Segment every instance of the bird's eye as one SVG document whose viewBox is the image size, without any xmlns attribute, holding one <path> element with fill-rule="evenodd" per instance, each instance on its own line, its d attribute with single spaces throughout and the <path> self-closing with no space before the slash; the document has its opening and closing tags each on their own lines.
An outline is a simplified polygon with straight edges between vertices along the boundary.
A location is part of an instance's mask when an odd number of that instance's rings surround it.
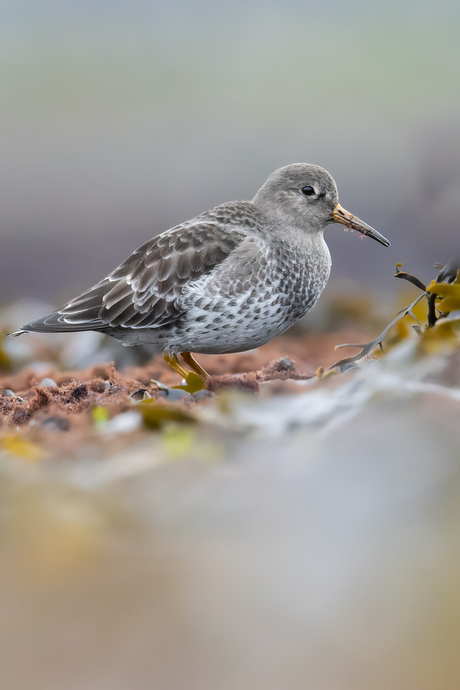
<svg viewBox="0 0 460 690">
<path fill-rule="evenodd" d="M 301 189 L 302 194 L 303 194 L 308 197 L 309 196 L 311 196 L 315 195 L 315 191 L 313 187 L 309 186 L 306 186 Z"/>
</svg>

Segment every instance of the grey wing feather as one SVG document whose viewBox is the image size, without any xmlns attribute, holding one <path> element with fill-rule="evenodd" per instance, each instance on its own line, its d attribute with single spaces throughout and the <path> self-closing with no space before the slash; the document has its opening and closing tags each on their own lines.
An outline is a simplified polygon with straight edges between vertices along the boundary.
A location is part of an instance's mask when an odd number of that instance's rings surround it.
<svg viewBox="0 0 460 690">
<path fill-rule="evenodd" d="M 211 271 L 228 257 L 247 235 L 232 228 L 231 232 L 218 224 L 210 222 L 200 222 L 190 225 L 183 225 L 166 232 L 141 246 L 105 279 L 57 311 L 41 319 L 29 323 L 15 334 L 29 331 L 44 332 L 56 332 L 94 330 L 104 330 L 112 328 L 156 328 L 171 325 L 183 315 L 180 299 L 184 287 Z"/>
</svg>

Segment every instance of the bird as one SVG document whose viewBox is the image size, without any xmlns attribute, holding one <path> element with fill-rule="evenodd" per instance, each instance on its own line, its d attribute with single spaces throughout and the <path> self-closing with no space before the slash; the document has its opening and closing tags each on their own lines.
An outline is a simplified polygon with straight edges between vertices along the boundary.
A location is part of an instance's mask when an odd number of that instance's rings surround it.
<svg viewBox="0 0 460 690">
<path fill-rule="evenodd" d="M 388 248 L 391 242 L 340 205 L 336 183 L 331 175 L 321 166 L 298 162 L 278 169 L 270 175 L 251 201 L 235 201 L 221 204 L 156 236 L 137 249 L 104 279 L 53 313 L 33 321 L 9 335 L 15 336 L 30 332 L 48 333 L 86 331 L 97 331 L 116 338 L 125 345 L 148 344 L 154 354 L 162 353 L 167 364 L 185 380 L 192 371 L 206 381 L 208 374 L 192 354 L 222 354 L 246 351 L 263 345 L 288 329 L 314 307 L 328 281 L 331 269 L 331 256 L 322 234 L 327 225 L 337 223 L 372 238 Z"/>
</svg>

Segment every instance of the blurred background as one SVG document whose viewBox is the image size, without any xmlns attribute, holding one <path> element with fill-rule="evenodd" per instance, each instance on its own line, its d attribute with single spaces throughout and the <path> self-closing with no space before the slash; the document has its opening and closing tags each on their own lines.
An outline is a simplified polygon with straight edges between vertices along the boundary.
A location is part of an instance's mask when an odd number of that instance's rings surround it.
<svg viewBox="0 0 460 690">
<path fill-rule="evenodd" d="M 395 262 L 429 281 L 434 261 L 444 262 L 456 244 L 458 201 L 460 194 L 460 43 L 457 36 L 460 7 L 456 2 L 415 0 L 374 2 L 329 0 L 317 3 L 294 0 L 239 0 L 229 3 L 139 0 L 3 0 L 0 4 L 0 238 L 0 306 L 30 295 L 58 305 L 109 272 L 139 245 L 156 234 L 219 203 L 237 198 L 250 199 L 275 168 L 298 161 L 313 162 L 327 168 L 337 181 L 343 205 L 392 240 L 391 251 L 331 226 L 325 233 L 333 258 L 332 281 L 355 279 L 368 290 L 392 291 Z"/>
<path fill-rule="evenodd" d="M 239 360 L 209 358 L 212 374 L 260 370 L 271 361 L 312 372 L 351 352 L 333 353 L 335 343 L 372 341 L 397 312 L 420 293 L 393 277 L 396 261 L 427 282 L 436 275 L 432 265 L 458 253 L 458 200 L 460 196 L 460 3 L 447 0 L 264 0 L 193 0 L 0 0 L 0 515 L 0 685 L 7 690 L 455 690 L 460 687 L 460 465 L 460 387 L 459 314 L 430 332 L 434 339 L 418 339 L 408 316 L 382 357 L 323 381 L 262 381 L 258 396 L 232 393 L 173 402 L 157 398 L 170 415 L 158 430 L 141 427 L 148 408 L 138 402 L 166 372 L 155 364 L 120 370 L 138 362 L 140 348 L 123 348 L 95 333 L 4 339 L 2 334 L 43 314 L 99 280 L 150 237 L 223 201 L 252 198 L 274 168 L 300 161 L 320 164 L 336 178 L 342 204 L 391 240 L 390 250 L 333 226 L 325 230 L 333 261 L 330 290 L 301 327 Z M 117 369 L 100 365 L 114 359 Z"/>
</svg>

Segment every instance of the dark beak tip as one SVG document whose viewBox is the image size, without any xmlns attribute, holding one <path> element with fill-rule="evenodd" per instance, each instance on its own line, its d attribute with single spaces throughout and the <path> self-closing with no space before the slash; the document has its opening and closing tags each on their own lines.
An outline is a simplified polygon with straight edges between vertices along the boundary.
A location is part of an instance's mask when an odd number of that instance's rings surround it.
<svg viewBox="0 0 460 690">
<path fill-rule="evenodd" d="M 378 233 L 374 230 L 372 231 L 374 232 L 368 232 L 366 233 L 361 230 L 357 230 L 363 233 L 362 234 L 378 242 L 387 248 L 391 247 L 391 244 L 389 240 L 388 240 L 383 236 Z"/>
<path fill-rule="evenodd" d="M 391 245 L 390 241 L 383 237 L 382 238 L 381 243 L 387 248 L 391 247 Z"/>
<path fill-rule="evenodd" d="M 358 227 L 355 228 L 364 234 L 380 243 L 387 248 L 391 246 L 390 241 L 385 237 L 369 226 L 365 226 L 368 228 L 368 232 L 364 232 Z"/>
<path fill-rule="evenodd" d="M 387 248 L 391 247 L 391 242 L 382 236 L 381 238 L 371 238 L 373 239 L 377 239 L 377 241 Z"/>
</svg>

